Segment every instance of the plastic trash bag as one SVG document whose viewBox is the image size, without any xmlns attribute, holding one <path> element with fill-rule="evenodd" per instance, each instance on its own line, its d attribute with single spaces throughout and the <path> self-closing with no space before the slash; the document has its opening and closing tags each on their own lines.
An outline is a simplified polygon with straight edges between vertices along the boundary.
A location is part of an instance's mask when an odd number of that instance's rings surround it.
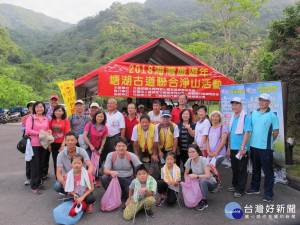
<svg viewBox="0 0 300 225">
<path fill-rule="evenodd" d="M 83 214 L 83 211 L 81 211 L 73 217 L 69 216 L 69 213 L 74 203 L 75 202 L 72 201 L 68 202 L 64 202 L 60 205 L 56 207 L 53 211 L 53 215 L 56 223 L 68 225 L 75 224 L 79 221 Z"/>
<path fill-rule="evenodd" d="M 188 177 L 187 177 L 185 182 L 181 182 L 183 197 L 186 207 L 191 208 L 196 207 L 198 204 L 202 199 L 202 193 L 200 188 L 199 181 L 198 179 L 191 179 Z"/>
<path fill-rule="evenodd" d="M 114 178 L 113 177 L 106 191 L 101 200 L 101 210 L 104 211 L 111 211 L 117 208 L 121 205 L 121 196 L 122 194 L 120 185 L 117 177 Z"/>
</svg>

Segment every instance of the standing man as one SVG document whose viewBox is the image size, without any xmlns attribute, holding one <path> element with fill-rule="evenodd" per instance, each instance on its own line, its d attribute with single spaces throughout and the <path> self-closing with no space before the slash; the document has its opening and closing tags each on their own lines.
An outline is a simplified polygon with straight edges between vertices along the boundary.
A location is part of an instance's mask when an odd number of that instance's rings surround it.
<svg viewBox="0 0 300 225">
<path fill-rule="evenodd" d="M 87 123 L 91 122 L 91 120 L 89 116 L 85 115 L 84 111 L 85 107 L 84 102 L 80 99 L 78 99 L 75 103 L 75 108 L 76 112 L 68 117 L 70 124 L 71 130 L 75 135 L 78 140 L 78 136 L 83 133 L 84 128 Z M 77 145 L 78 147 L 78 144 Z"/>
<path fill-rule="evenodd" d="M 149 118 L 150 116 L 150 120 L 154 125 L 158 124 L 162 122 L 161 120 L 162 112 L 160 109 L 161 109 L 161 102 L 158 100 L 154 100 L 153 103 L 153 110 L 148 113 Z"/>
<path fill-rule="evenodd" d="M 184 93 L 180 93 L 182 94 L 179 94 L 178 101 L 179 106 L 173 109 L 172 108 L 171 117 L 171 121 L 172 121 L 177 124 L 178 123 L 180 122 L 180 114 L 182 110 L 188 108 L 186 104 L 187 104 L 187 97 Z M 192 109 L 189 108 L 190 112 L 191 111 L 193 117 L 193 113 Z"/>
<path fill-rule="evenodd" d="M 270 95 L 266 93 L 262 93 L 259 98 L 259 108 L 257 111 L 253 111 L 251 118 L 252 131 L 250 139 L 250 143 L 251 157 L 253 165 L 253 172 L 252 177 L 251 188 L 244 193 L 249 194 L 259 194 L 260 183 L 261 179 L 261 169 L 262 167 L 265 175 L 264 182 L 264 194 L 263 201 L 267 202 L 271 201 L 274 194 L 273 188 L 274 186 L 273 156 L 273 142 L 277 137 L 279 133 L 279 124 L 277 116 L 271 111 L 269 107 L 271 99 Z"/>
<path fill-rule="evenodd" d="M 167 152 L 172 151 L 176 154 L 177 145 L 178 145 L 179 130 L 177 125 L 170 120 L 171 116 L 171 114 L 169 110 L 164 110 L 162 113 L 162 123 L 159 124 L 158 127 L 159 140 L 158 149 L 160 158 L 163 157 L 165 158 Z"/>
<path fill-rule="evenodd" d="M 140 104 L 138 107 L 138 111 L 137 116 L 138 121 L 140 121 L 140 117 L 144 114 L 145 114 L 145 109 L 144 105 Z"/>
<path fill-rule="evenodd" d="M 89 114 L 91 121 L 93 117 L 98 110 L 100 110 L 100 105 L 99 107 L 98 103 L 94 102 L 92 104 L 91 102 L 90 109 L 90 114 Z"/>
<path fill-rule="evenodd" d="M 131 103 L 127 106 L 128 113 L 129 114 L 124 116 L 125 122 L 125 136 L 129 144 L 127 148 L 127 149 L 129 152 L 133 152 L 133 143 L 131 140 L 132 133 L 134 126 L 138 124 L 139 122 L 136 115 L 136 108 L 135 104 Z"/>
<path fill-rule="evenodd" d="M 131 139 L 134 143 L 133 144 L 134 152 L 139 159 L 140 159 L 142 163 L 150 163 L 150 174 L 153 174 L 155 170 L 158 166 L 158 158 L 157 154 L 158 142 L 158 130 L 156 126 L 152 123 L 150 123 L 150 117 L 147 115 L 142 115 L 140 119 L 140 123 L 135 126 L 133 130 Z"/>
<path fill-rule="evenodd" d="M 108 100 L 107 107 L 108 111 L 106 112 L 107 120 L 106 124 L 108 128 L 108 136 L 107 136 L 105 145 L 101 157 L 101 161 L 105 161 L 106 157 L 110 152 L 114 151 L 114 146 L 116 139 L 120 136 L 124 137 L 125 135 L 125 122 L 123 114 L 118 111 L 117 108 L 117 101 L 112 98 Z"/>
<path fill-rule="evenodd" d="M 51 115 L 52 117 L 54 107 L 59 104 L 59 97 L 56 95 L 54 94 L 49 97 L 50 104 L 50 108 L 47 109 L 46 116 L 49 121 L 50 121 L 51 117 L 52 119 Z"/>
<path fill-rule="evenodd" d="M 231 166 L 233 175 L 232 176 L 232 187 L 227 188 L 228 191 L 234 192 L 234 197 L 237 198 L 241 197 L 245 190 L 248 175 L 247 171 L 248 157 L 248 153 L 249 149 L 248 140 L 251 130 L 251 120 L 250 118 L 243 109 L 242 102 L 241 98 L 235 96 L 231 102 L 231 106 L 233 113 L 231 117 L 229 131 L 228 145 L 227 154 L 231 159 Z"/>
</svg>

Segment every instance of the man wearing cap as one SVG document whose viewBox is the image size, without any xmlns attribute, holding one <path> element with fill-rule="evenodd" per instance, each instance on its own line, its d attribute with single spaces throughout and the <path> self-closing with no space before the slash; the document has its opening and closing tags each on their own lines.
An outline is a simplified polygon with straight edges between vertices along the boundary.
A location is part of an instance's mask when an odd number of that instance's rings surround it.
<svg viewBox="0 0 300 225">
<path fill-rule="evenodd" d="M 164 157 L 165 159 L 165 156 L 168 151 L 173 151 L 176 155 L 176 151 L 178 143 L 179 132 L 178 127 L 175 123 L 171 122 L 171 114 L 169 110 L 164 110 L 162 113 L 162 124 L 161 122 L 158 126 L 159 139 L 158 148 L 160 158 Z"/>
<path fill-rule="evenodd" d="M 99 103 L 94 102 L 92 104 L 91 102 L 90 109 L 90 114 L 89 114 L 91 121 L 92 119 L 95 114 L 100 108 L 101 107 L 97 104 Z"/>
<path fill-rule="evenodd" d="M 234 197 L 238 198 L 242 196 L 242 194 L 245 190 L 248 175 L 247 171 L 248 157 L 248 153 L 249 149 L 248 140 L 251 130 L 251 120 L 250 118 L 243 109 L 242 102 L 241 98 L 237 97 L 234 97 L 231 102 L 231 106 L 233 113 L 230 120 L 229 132 L 228 139 L 227 154 L 231 159 L 231 166 L 233 175 L 232 176 L 232 187 L 227 188 L 228 191 L 234 192 Z"/>
<path fill-rule="evenodd" d="M 180 114 L 182 110 L 187 108 L 189 106 L 185 105 L 187 104 L 187 97 L 184 93 L 180 93 L 182 94 L 179 94 L 178 101 L 178 105 L 179 103 L 178 107 L 176 107 L 172 110 L 171 115 L 171 121 L 172 121 L 177 124 L 178 123 L 180 122 Z M 189 108 L 190 112 L 191 111 L 193 118 L 194 118 L 192 109 Z"/>
<path fill-rule="evenodd" d="M 148 113 L 149 118 L 150 116 L 150 121 L 154 124 L 156 125 L 157 124 L 161 123 L 162 111 L 160 110 L 161 108 L 161 104 L 160 100 L 154 100 L 153 103 L 153 110 L 149 112 Z"/>
<path fill-rule="evenodd" d="M 108 136 L 107 136 L 105 145 L 101 157 L 101 161 L 105 161 L 106 159 L 107 154 L 113 151 L 114 151 L 114 144 L 117 138 L 120 136 L 124 137 L 125 135 L 125 122 L 123 114 L 121 113 L 117 110 L 117 102 L 115 99 L 111 98 L 108 100 L 107 107 L 108 111 L 106 112 L 107 120 L 106 124 L 108 128 Z"/>
<path fill-rule="evenodd" d="M 252 177 L 251 188 L 244 193 L 249 194 L 259 194 L 260 183 L 261 177 L 261 169 L 262 167 L 265 175 L 264 182 L 264 194 L 263 201 L 270 202 L 274 194 L 273 188 L 274 186 L 273 156 L 273 142 L 277 137 L 279 133 L 279 124 L 277 116 L 271 111 L 269 107 L 271 100 L 271 96 L 266 93 L 262 93 L 258 99 L 259 101 L 259 109 L 253 112 L 251 116 L 252 134 L 251 132 L 250 143 L 251 157 L 253 165 L 253 172 Z"/>
<path fill-rule="evenodd" d="M 135 104 L 131 103 L 127 106 L 128 115 L 126 115 L 124 116 L 125 122 L 125 136 L 129 144 L 127 148 L 128 151 L 133 152 L 133 147 L 131 139 L 132 133 L 134 126 L 138 124 L 139 122 L 136 115 L 136 108 Z"/>
<path fill-rule="evenodd" d="M 59 97 L 56 95 L 54 94 L 49 97 L 50 103 L 50 107 L 51 108 L 47 109 L 46 116 L 49 121 L 50 121 L 51 117 L 52 119 L 51 115 L 52 117 L 54 107 L 59 104 Z"/>
<path fill-rule="evenodd" d="M 77 139 L 79 135 L 83 133 L 84 128 L 87 123 L 91 122 L 91 118 L 90 117 L 85 115 L 84 112 L 85 107 L 84 102 L 80 99 L 75 102 L 75 108 L 76 112 L 68 117 L 68 118 L 70 122 L 71 131 L 75 133 Z"/>
</svg>

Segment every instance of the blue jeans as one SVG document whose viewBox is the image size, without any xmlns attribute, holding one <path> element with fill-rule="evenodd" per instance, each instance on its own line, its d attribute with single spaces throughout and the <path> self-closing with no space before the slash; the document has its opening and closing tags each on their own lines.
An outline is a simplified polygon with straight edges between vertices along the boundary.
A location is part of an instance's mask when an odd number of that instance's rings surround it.
<svg viewBox="0 0 300 225">
<path fill-rule="evenodd" d="M 267 149 L 260 149 L 252 147 L 250 147 L 251 153 L 251 157 L 253 165 L 253 171 L 251 185 L 251 189 L 256 190 L 258 191 L 260 187 L 261 175 L 261 167 L 263 170 L 265 175 L 264 182 L 264 195 L 267 196 L 272 197 L 274 194 L 273 189 L 274 185 L 274 181 L 273 160 L 273 150 Z"/>
<path fill-rule="evenodd" d="M 64 190 L 63 186 L 57 179 L 54 185 L 54 190 L 59 193 L 62 193 L 67 194 Z"/>
</svg>

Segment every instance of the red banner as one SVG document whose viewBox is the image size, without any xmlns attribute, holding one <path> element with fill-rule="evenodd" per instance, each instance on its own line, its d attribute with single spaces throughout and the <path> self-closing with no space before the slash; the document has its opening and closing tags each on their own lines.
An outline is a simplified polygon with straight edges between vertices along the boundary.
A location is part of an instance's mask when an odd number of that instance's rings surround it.
<svg viewBox="0 0 300 225">
<path fill-rule="evenodd" d="M 131 97 L 142 98 L 161 98 L 176 99 L 180 93 L 185 93 L 188 97 L 190 99 L 220 100 L 220 86 L 223 85 L 235 84 L 236 83 L 217 71 L 207 66 L 179 66 L 157 65 L 142 64 L 123 62 L 113 64 L 109 64 L 100 68 L 101 72 L 98 81 L 98 92 L 99 96 Z"/>
</svg>

